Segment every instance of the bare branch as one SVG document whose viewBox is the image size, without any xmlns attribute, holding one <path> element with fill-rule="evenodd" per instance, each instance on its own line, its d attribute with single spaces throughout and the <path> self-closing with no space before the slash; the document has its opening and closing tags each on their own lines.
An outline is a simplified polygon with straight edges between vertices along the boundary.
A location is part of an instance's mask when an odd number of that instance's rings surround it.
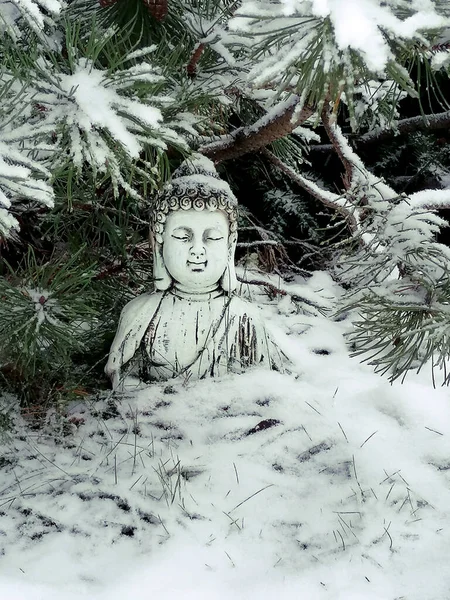
<svg viewBox="0 0 450 600">
<path fill-rule="evenodd" d="M 262 152 L 270 161 L 273 164 L 289 177 L 293 181 L 302 187 L 306 191 L 326 206 L 340 213 L 346 220 L 350 229 L 354 234 L 358 229 L 358 225 L 355 217 L 351 210 L 345 206 L 340 197 L 319 187 L 315 183 L 310 181 L 302 176 L 280 160 L 276 156 L 266 149 L 263 149 Z"/>
<path fill-rule="evenodd" d="M 239 242 L 236 247 L 243 248 L 249 248 L 259 246 L 263 246 L 267 245 L 276 246 L 282 245 L 280 241 L 274 240 L 268 239 L 270 240 L 261 240 L 249 242 Z"/>
<path fill-rule="evenodd" d="M 423 129 L 432 130 L 447 129 L 450 125 L 450 110 L 442 113 L 414 117 L 398 121 L 396 130 L 378 128 L 372 132 L 369 132 L 360 137 L 356 142 L 358 146 L 362 144 L 369 144 L 387 139 L 397 133 L 402 135 Z"/>
<path fill-rule="evenodd" d="M 269 282 L 262 280 L 247 280 L 237 275 L 237 280 L 241 283 L 250 285 L 254 285 L 264 287 L 268 289 L 276 295 L 286 296 L 288 293 L 284 290 L 277 287 Z"/>
</svg>

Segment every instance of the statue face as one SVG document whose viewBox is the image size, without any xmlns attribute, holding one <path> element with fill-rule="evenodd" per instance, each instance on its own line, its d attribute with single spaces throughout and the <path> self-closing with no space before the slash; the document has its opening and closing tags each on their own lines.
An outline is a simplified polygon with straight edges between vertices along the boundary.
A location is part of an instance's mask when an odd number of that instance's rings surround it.
<svg viewBox="0 0 450 600">
<path fill-rule="evenodd" d="M 165 224 L 163 236 L 163 256 L 166 268 L 172 278 L 186 290 L 199 291 L 210 288 L 218 283 L 226 268 L 228 260 L 228 244 L 229 230 L 228 217 L 221 211 L 197 210 L 191 209 L 186 211 L 180 210 L 169 213 Z"/>
</svg>

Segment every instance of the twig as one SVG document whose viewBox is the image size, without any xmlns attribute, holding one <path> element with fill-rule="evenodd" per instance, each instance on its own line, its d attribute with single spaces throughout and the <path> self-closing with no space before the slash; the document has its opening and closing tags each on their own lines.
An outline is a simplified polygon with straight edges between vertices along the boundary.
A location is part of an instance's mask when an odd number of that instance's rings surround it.
<svg viewBox="0 0 450 600">
<path fill-rule="evenodd" d="M 288 295 L 286 291 L 281 289 L 270 283 L 262 280 L 247 280 L 241 277 L 242 276 L 237 276 L 237 280 L 242 283 L 252 285 L 262 286 L 267 288 L 273 292 L 274 293 L 284 296 Z"/>
<path fill-rule="evenodd" d="M 258 241 L 246 242 L 241 242 L 237 244 L 237 247 L 243 248 L 247 248 L 259 246 L 270 245 L 275 246 L 282 245 L 282 243 L 276 240 L 256 240 Z"/>
<path fill-rule="evenodd" d="M 345 551 L 346 547 L 345 548 L 345 543 L 342 535 L 338 529 L 337 532 L 337 533 L 341 539 L 341 542 L 343 547 L 343 551 Z"/>
<path fill-rule="evenodd" d="M 392 537 L 389 532 L 389 528 L 391 524 L 390 522 L 387 528 L 384 527 L 385 534 L 387 535 L 390 541 L 390 550 L 392 550 L 393 546 L 393 541 Z M 383 535 L 382 538 L 384 535 L 383 533 Z"/>
<path fill-rule="evenodd" d="M 224 550 L 224 551 L 226 555 L 230 561 L 233 567 L 237 566 L 235 564 L 228 553 Z"/>
<path fill-rule="evenodd" d="M 342 427 L 340 423 L 338 421 L 338 425 L 341 430 L 343 435 L 347 442 L 348 444 L 348 439 L 345 433 L 345 432 Z"/>
<path fill-rule="evenodd" d="M 394 488 L 395 484 L 395 482 L 393 482 L 386 496 L 385 501 L 387 500 L 391 493 L 393 488 Z"/>
<path fill-rule="evenodd" d="M 231 525 L 235 525 L 239 531 L 242 529 L 238 524 L 237 522 L 239 517 L 236 517 L 236 519 L 233 519 L 229 514 L 224 511 L 222 511 L 224 515 L 225 515 L 230 519 L 231 523 Z"/>
<path fill-rule="evenodd" d="M 272 153 L 266 149 L 263 149 L 262 152 L 271 162 L 292 180 L 327 207 L 340 213 L 345 219 L 350 229 L 354 234 L 358 229 L 358 225 L 355 217 L 349 209 L 330 198 L 331 194 L 327 193 L 314 183 L 303 177 L 279 159 Z M 339 196 L 333 195 L 337 200 Z"/>
<path fill-rule="evenodd" d="M 424 129 L 429 130 L 449 129 L 450 123 L 450 110 L 441 113 L 419 116 L 400 120 L 395 129 L 379 128 L 358 137 L 351 138 L 352 143 L 357 147 L 368 145 L 383 141 L 397 135 L 403 135 Z M 336 151 L 336 147 L 332 144 L 320 144 L 310 147 L 310 153 L 316 153 L 320 152 L 325 153 Z"/>
<path fill-rule="evenodd" d="M 429 431 L 437 434 L 443 436 L 444 434 L 436 430 L 430 428 L 426 426 L 425 425 L 425 429 L 429 430 Z"/>
<path fill-rule="evenodd" d="M 343 179 L 345 187 L 348 190 L 351 186 L 353 175 L 353 170 L 354 168 L 352 164 L 345 155 L 342 148 L 331 121 L 330 115 L 327 103 L 325 103 L 321 116 L 322 122 L 329 138 L 335 150 L 345 169 L 346 176 Z"/>
<path fill-rule="evenodd" d="M 365 496 L 364 492 L 358 479 L 356 468 L 355 458 L 353 454 L 352 460 L 353 458 L 353 464 L 355 479 L 360 490 L 361 496 L 364 501 Z"/>
<path fill-rule="evenodd" d="M 240 482 L 239 481 L 239 477 L 236 465 L 233 461 L 233 465 L 236 477 L 237 482 L 238 486 Z"/>
<path fill-rule="evenodd" d="M 313 406 L 308 402 L 306 401 L 304 402 L 313 410 L 318 414 L 321 416 L 323 415 Z"/>
</svg>

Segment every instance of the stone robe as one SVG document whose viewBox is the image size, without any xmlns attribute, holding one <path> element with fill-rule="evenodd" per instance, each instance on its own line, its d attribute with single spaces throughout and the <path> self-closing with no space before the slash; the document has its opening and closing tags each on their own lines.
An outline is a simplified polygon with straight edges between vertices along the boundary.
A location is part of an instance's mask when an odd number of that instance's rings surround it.
<svg viewBox="0 0 450 600">
<path fill-rule="evenodd" d="M 281 353 L 266 330 L 257 311 L 253 305 L 235 295 L 227 296 L 220 292 L 196 296 L 183 294 L 174 289 L 169 291 L 144 294 L 129 302 L 123 309 L 117 333 L 111 348 L 109 359 L 105 370 L 113 378 L 113 386 L 117 387 L 124 375 L 131 375 L 142 381 L 165 380 L 181 375 L 198 379 L 222 375 L 228 372 L 239 372 L 252 365 L 263 365 L 272 369 L 281 370 L 282 360 Z"/>
</svg>

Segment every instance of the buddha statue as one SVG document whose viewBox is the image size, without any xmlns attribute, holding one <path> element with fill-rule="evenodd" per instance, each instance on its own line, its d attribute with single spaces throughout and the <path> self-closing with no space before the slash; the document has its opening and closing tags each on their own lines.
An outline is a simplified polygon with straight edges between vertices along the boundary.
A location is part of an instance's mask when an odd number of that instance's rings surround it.
<svg viewBox="0 0 450 600">
<path fill-rule="evenodd" d="M 186 161 L 174 172 L 172 180 L 158 195 L 152 211 L 150 223 L 155 291 L 139 295 L 124 307 L 105 370 L 112 380 L 113 387 L 117 388 L 126 376 L 142 382 L 165 380 L 181 375 L 194 378 L 215 377 L 231 371 L 238 372 L 252 365 L 262 365 L 279 370 L 281 365 L 280 352 L 268 334 L 255 307 L 235 293 L 237 286 L 234 258 L 237 239 L 237 201 L 227 183 L 220 179 L 212 162 L 200 155 Z"/>
</svg>

